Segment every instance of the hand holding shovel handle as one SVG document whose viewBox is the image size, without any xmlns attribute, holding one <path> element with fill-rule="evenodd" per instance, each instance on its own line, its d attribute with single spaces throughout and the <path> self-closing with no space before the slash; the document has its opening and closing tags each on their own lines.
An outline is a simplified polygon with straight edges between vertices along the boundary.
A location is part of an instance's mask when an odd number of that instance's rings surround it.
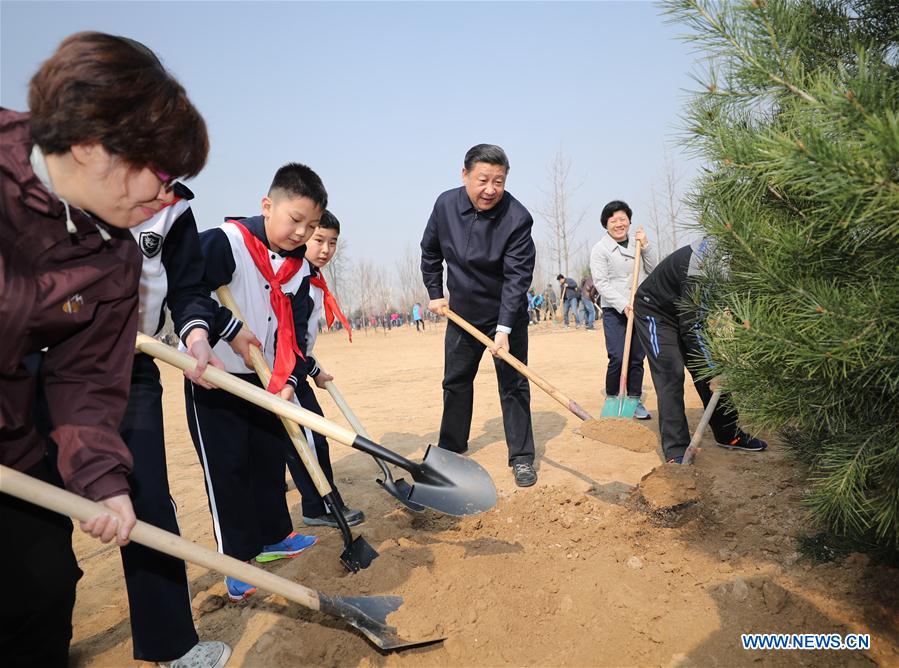
<svg viewBox="0 0 899 668">
<path fill-rule="evenodd" d="M 297 423 L 281 417 L 281 421 L 297 453 L 313 481 L 318 492 L 326 502 L 344 538 L 345 549 L 340 558 L 344 566 L 351 572 L 356 572 L 361 568 L 367 568 L 379 554 L 360 536 L 354 539 L 331 487 L 317 459 Z M 272 373 L 262 352 L 256 345 L 250 345 L 250 355 L 257 375 L 264 386 L 268 385 Z M 234 317 L 246 323 L 230 290 L 226 285 L 217 289 L 216 293 L 222 305 L 229 309 Z"/>
<path fill-rule="evenodd" d="M 496 489 L 488 473 L 472 459 L 429 445 L 422 463 L 416 463 L 372 441 L 297 405 L 287 401 L 237 377 L 210 365 L 205 370 L 202 377 L 217 387 L 271 412 L 307 427 L 333 440 L 376 457 L 410 472 L 415 483 L 409 500 L 447 514 L 460 516 L 476 514 L 490 509 L 497 503 Z M 137 336 L 136 346 L 139 350 L 182 370 L 194 370 L 197 364 L 197 360 L 140 332 Z"/>
<path fill-rule="evenodd" d="M 362 631 L 371 642 L 383 649 L 392 649 L 433 642 L 439 639 L 412 641 L 400 639 L 395 628 L 386 625 L 386 616 L 403 604 L 402 598 L 390 596 L 350 597 L 332 597 L 192 542 L 139 520 L 129 535 L 132 541 L 185 561 L 199 565 L 275 593 L 303 606 L 343 620 Z M 0 466 L 0 491 L 52 511 L 83 521 L 102 513 L 112 513 L 109 509 L 99 504 L 5 466 Z"/>
<path fill-rule="evenodd" d="M 499 349 L 497 356 L 511 366 L 571 412 L 582 420 L 593 419 L 577 402 L 564 394 L 504 349 Z M 483 344 L 489 348 L 493 348 L 494 342 L 486 335 L 447 307 L 442 311 L 447 317 Z"/>
</svg>

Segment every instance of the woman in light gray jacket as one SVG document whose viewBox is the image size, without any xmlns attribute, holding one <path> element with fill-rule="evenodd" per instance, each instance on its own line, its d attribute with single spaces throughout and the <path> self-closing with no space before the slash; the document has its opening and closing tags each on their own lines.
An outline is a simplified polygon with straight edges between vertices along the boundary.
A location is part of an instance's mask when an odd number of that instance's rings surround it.
<svg viewBox="0 0 899 668">
<path fill-rule="evenodd" d="M 640 283 L 654 269 L 657 259 L 654 247 L 650 245 L 642 228 L 637 228 L 635 235 L 630 234 L 632 210 L 624 201 L 615 200 L 605 206 L 601 214 L 601 223 L 607 233 L 591 249 L 590 266 L 595 285 L 602 298 L 600 302 L 608 363 L 606 378 L 606 396 L 618 395 L 621 375 L 628 314 L 630 310 L 630 295 L 633 279 L 636 243 L 641 243 Z M 632 335 L 627 373 L 627 396 L 639 398 L 642 394 L 645 353 L 636 336 Z M 634 414 L 635 419 L 649 419 L 651 416 L 640 401 Z"/>
</svg>

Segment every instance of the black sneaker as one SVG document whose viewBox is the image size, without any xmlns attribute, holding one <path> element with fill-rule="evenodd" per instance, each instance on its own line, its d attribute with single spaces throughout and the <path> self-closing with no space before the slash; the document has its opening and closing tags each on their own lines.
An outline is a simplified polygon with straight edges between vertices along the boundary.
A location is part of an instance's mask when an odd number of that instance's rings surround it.
<svg viewBox="0 0 899 668">
<path fill-rule="evenodd" d="M 727 449 L 749 451 L 764 451 L 767 447 L 767 443 L 759 438 L 749 436 L 744 433 L 727 443 L 717 443 L 718 446 Z"/>
<path fill-rule="evenodd" d="M 522 487 L 526 487 L 533 486 L 537 480 L 537 474 L 532 464 L 528 462 L 521 462 L 512 464 L 514 478 L 517 486 Z"/>
<path fill-rule="evenodd" d="M 338 528 L 338 524 L 330 512 L 314 517 L 303 517 L 303 523 L 307 526 L 325 526 L 333 528 Z M 345 506 L 342 509 L 342 513 L 346 521 L 349 526 L 356 526 L 364 522 L 365 518 L 363 511 Z"/>
</svg>

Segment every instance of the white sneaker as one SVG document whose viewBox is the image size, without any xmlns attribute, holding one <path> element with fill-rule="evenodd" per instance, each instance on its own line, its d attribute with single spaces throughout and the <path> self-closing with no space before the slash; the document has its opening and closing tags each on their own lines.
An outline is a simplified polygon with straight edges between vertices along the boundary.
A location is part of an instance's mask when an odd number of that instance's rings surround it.
<svg viewBox="0 0 899 668">
<path fill-rule="evenodd" d="M 231 648 L 226 643 L 219 641 L 203 641 L 196 645 L 183 656 L 171 662 L 158 664 L 170 668 L 224 668 L 231 655 Z"/>
</svg>

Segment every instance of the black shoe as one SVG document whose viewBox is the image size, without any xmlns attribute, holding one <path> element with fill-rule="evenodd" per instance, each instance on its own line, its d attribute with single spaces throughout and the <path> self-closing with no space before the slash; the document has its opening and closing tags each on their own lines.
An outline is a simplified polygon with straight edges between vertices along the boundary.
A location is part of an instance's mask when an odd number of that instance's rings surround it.
<svg viewBox="0 0 899 668">
<path fill-rule="evenodd" d="M 303 517 L 303 523 L 308 526 L 325 526 L 333 528 L 338 528 L 338 523 L 331 513 L 326 513 L 315 517 Z M 356 526 L 364 522 L 365 518 L 363 511 L 356 509 L 352 509 L 345 506 L 342 509 L 342 513 L 346 521 L 349 526 Z"/>
<path fill-rule="evenodd" d="M 517 486 L 522 487 L 526 487 L 533 486 L 537 480 L 537 474 L 532 464 L 528 462 L 521 462 L 512 464 L 514 478 Z"/>
<path fill-rule="evenodd" d="M 759 438 L 751 437 L 746 434 L 742 434 L 728 443 L 717 443 L 718 446 L 727 449 L 749 451 L 764 451 L 767 447 L 767 443 Z"/>
</svg>

